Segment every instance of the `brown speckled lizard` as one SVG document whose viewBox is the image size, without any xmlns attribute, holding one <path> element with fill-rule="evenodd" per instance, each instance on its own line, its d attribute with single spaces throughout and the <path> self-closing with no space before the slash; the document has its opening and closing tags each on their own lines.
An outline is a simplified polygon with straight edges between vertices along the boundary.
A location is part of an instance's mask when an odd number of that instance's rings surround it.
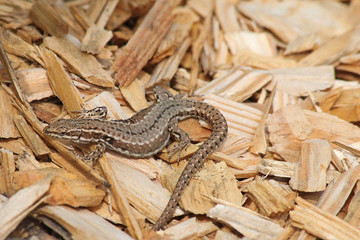
<svg viewBox="0 0 360 240">
<path fill-rule="evenodd" d="M 167 223 L 171 218 L 175 210 L 180 197 L 193 176 L 203 165 L 207 157 L 211 154 L 222 144 L 226 137 L 228 128 L 224 117 L 219 110 L 208 104 L 199 101 L 188 99 L 183 99 L 183 95 L 174 96 L 164 88 L 158 87 L 154 87 L 154 94 L 157 102 L 145 109 L 138 112 L 129 119 L 121 120 L 106 120 L 107 108 L 101 107 L 85 111 L 72 119 L 60 119 L 44 128 L 44 132 L 48 135 L 57 138 L 79 143 L 97 143 L 97 149 L 82 158 L 87 161 L 93 161 L 98 159 L 104 152 L 108 148 L 127 156 L 141 158 L 150 156 L 155 154 L 162 150 L 169 141 L 170 135 L 174 136 L 179 142 L 178 146 L 171 153 L 179 152 L 189 144 L 190 140 L 187 134 L 177 126 L 178 121 L 192 117 L 202 119 L 209 123 L 213 129 L 212 135 L 208 138 L 192 156 L 188 162 L 178 181 L 167 205 L 160 217 L 153 227 L 154 230 L 159 230 L 165 227 Z"/>
</svg>

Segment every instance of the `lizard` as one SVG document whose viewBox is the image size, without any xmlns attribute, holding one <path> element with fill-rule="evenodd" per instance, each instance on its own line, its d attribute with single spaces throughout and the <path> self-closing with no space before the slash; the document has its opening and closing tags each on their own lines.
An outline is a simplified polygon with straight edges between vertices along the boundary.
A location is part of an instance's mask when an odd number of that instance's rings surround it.
<svg viewBox="0 0 360 240">
<path fill-rule="evenodd" d="M 214 107 L 206 103 L 191 99 L 184 98 L 183 94 L 174 96 L 167 90 L 158 86 L 154 86 L 154 94 L 156 101 L 153 105 L 136 113 L 131 118 L 120 120 L 107 120 L 107 107 L 99 107 L 89 110 L 85 110 L 71 119 L 60 119 L 55 121 L 44 128 L 44 133 L 55 138 L 67 140 L 71 142 L 86 144 L 87 143 L 97 143 L 96 149 L 87 155 L 81 157 L 88 162 L 92 162 L 100 158 L 107 148 L 123 155 L 135 158 L 143 158 L 151 156 L 161 151 L 168 143 L 171 135 L 180 142 L 173 150 L 169 157 L 187 147 L 190 142 L 189 136 L 181 129 L 177 125 L 178 121 L 188 118 L 196 118 L 201 119 L 209 123 L 213 130 L 210 136 L 198 149 L 189 160 L 178 181 L 167 205 L 159 218 L 152 228 L 156 231 L 163 229 L 172 217 L 174 213 L 179 200 L 184 190 L 189 183 L 194 174 L 202 167 L 207 157 L 220 147 L 226 138 L 228 130 L 226 119 L 220 111 Z"/>
</svg>

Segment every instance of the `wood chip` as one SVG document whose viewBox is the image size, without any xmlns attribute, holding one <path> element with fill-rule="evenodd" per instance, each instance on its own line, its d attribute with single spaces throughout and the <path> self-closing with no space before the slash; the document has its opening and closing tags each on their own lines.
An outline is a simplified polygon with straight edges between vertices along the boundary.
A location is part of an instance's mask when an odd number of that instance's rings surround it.
<svg viewBox="0 0 360 240">
<path fill-rule="evenodd" d="M 283 228 L 278 224 L 273 222 L 269 219 L 263 216 L 245 208 L 237 208 L 218 204 L 213 208 L 209 211 L 208 216 L 215 219 L 219 220 L 230 226 L 240 233 L 246 237 L 250 239 L 273 239 L 283 231 Z"/>
<path fill-rule="evenodd" d="M 331 159 L 331 147 L 329 143 L 325 140 L 315 139 L 305 141 L 301 142 L 301 153 L 297 168 L 295 170 L 294 174 L 291 178 L 289 183 L 292 188 L 299 191 L 308 192 L 323 191 L 326 186 L 326 171 L 330 163 Z"/>
</svg>

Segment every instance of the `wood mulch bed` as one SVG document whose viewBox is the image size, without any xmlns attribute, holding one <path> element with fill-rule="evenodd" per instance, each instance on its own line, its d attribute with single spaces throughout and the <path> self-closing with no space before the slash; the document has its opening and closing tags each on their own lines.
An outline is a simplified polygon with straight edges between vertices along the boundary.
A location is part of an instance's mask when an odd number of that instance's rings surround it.
<svg viewBox="0 0 360 240">
<path fill-rule="evenodd" d="M 35 1 L 1 0 L 0 8 L 0 149 L 0 239 L 161 239 L 360 239 L 360 127 L 360 1 L 260 0 L 239 1 L 235 0 L 122 0 L 94 1 L 86 0 L 60 1 L 41 0 Z M 130 159 L 109 150 L 93 167 L 81 161 L 75 152 L 89 153 L 95 146 L 71 145 L 46 136 L 42 130 L 48 124 L 59 118 L 70 118 L 83 109 L 105 106 L 109 109 L 109 119 L 127 118 L 153 102 L 152 88 L 156 85 L 165 87 L 175 94 L 186 93 L 190 97 L 207 102 L 222 111 L 228 122 L 229 134 L 223 146 L 206 161 L 204 168 L 195 175 L 182 197 L 175 215 L 165 231 L 151 232 L 151 226 L 160 216 L 189 157 L 212 132 L 207 125 L 195 119 L 188 119 L 179 124 L 190 136 L 193 144 L 181 154 L 180 163 L 174 155 L 170 160 L 166 148 L 158 155 L 145 159 Z"/>
</svg>

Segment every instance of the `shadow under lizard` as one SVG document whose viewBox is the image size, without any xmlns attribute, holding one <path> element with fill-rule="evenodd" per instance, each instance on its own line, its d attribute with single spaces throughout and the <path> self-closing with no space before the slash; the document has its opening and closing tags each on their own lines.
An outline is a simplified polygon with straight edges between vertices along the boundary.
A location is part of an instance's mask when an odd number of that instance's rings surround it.
<svg viewBox="0 0 360 240">
<path fill-rule="evenodd" d="M 183 99 L 183 95 L 173 96 L 170 92 L 163 88 L 159 87 L 154 87 L 154 93 L 156 100 L 154 104 L 147 108 L 138 112 L 129 119 L 121 120 L 106 120 L 106 115 L 107 111 L 106 107 L 100 107 L 85 111 L 72 119 L 60 119 L 44 128 L 44 132 L 49 136 L 70 141 L 84 144 L 89 143 L 97 143 L 97 147 L 94 151 L 87 155 L 82 157 L 86 162 L 94 161 L 101 157 L 105 150 L 108 148 L 126 156 L 137 158 L 142 158 L 154 155 L 162 150 L 168 143 L 171 135 L 175 137 L 179 142 L 176 148 L 172 150 L 172 154 L 179 152 L 189 144 L 190 140 L 187 134 L 177 126 L 178 121 L 188 118 L 196 118 L 201 119 L 209 123 L 213 130 L 210 136 L 190 158 L 187 165 L 180 176 L 175 188 L 165 209 L 158 220 L 153 226 L 153 230 L 159 230 L 165 228 L 166 224 L 172 217 L 178 202 L 184 190 L 193 176 L 203 165 L 208 156 L 214 152 L 224 141 L 227 135 L 228 128 L 226 120 L 219 110 L 206 103 L 189 99 Z"/>
</svg>

